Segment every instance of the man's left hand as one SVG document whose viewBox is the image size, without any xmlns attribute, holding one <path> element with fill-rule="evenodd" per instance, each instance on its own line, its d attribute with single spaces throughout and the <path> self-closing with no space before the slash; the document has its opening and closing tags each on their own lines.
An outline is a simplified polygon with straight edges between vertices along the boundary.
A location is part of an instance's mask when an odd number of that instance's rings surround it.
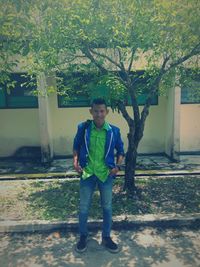
<svg viewBox="0 0 200 267">
<path fill-rule="evenodd" d="M 110 175 L 115 175 L 119 172 L 119 168 L 117 167 L 114 168 L 110 170 Z"/>
</svg>

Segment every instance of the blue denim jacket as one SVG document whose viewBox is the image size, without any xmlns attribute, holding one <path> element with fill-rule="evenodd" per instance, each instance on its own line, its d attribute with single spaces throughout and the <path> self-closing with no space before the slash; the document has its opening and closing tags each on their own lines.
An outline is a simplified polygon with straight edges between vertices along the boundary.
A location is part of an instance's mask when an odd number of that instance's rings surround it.
<svg viewBox="0 0 200 267">
<path fill-rule="evenodd" d="M 105 164 L 111 169 L 115 167 L 116 166 L 114 156 L 115 148 L 117 152 L 116 155 L 117 156 L 121 155 L 125 156 L 124 150 L 124 146 L 123 142 L 121 138 L 120 129 L 117 127 L 113 125 L 109 124 L 110 127 L 108 131 L 106 131 L 105 155 Z M 74 139 L 73 145 L 73 149 L 77 151 L 78 153 L 78 157 L 80 166 L 83 168 L 88 164 L 89 151 L 90 139 L 91 127 L 91 123 L 85 130 L 85 122 L 81 122 L 78 126 L 77 132 Z"/>
</svg>

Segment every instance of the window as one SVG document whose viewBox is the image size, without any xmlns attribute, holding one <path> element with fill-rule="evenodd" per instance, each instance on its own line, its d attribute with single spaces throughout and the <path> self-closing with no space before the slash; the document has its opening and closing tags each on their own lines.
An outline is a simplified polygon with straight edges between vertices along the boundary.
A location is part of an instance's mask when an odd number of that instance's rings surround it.
<svg viewBox="0 0 200 267">
<path fill-rule="evenodd" d="M 103 84 L 97 84 L 97 79 L 100 77 L 96 77 L 95 74 L 75 73 L 70 76 L 60 72 L 57 76 L 63 80 L 59 82 L 58 89 L 61 94 L 58 94 L 58 107 L 90 107 L 90 98 L 102 97 L 109 98 L 109 87 Z M 142 93 L 136 97 L 139 105 L 144 105 L 147 97 L 147 93 Z M 158 96 L 154 96 L 151 105 L 158 105 Z M 127 96 L 125 100 L 127 106 L 131 105 L 130 97 Z M 138 84 L 141 83 L 145 84 L 145 79 L 141 82 L 141 78 Z M 147 86 L 142 86 L 145 88 Z"/>
<path fill-rule="evenodd" d="M 146 76 L 145 78 L 144 76 L 145 72 L 141 70 L 142 71 L 133 72 L 132 74 L 132 78 L 133 82 L 134 80 L 136 81 L 135 84 L 136 90 L 138 93 L 136 98 L 137 98 L 138 105 L 144 105 L 146 101 L 148 94 L 148 84 L 150 77 Z M 154 95 L 151 101 L 151 105 L 158 105 L 158 95 Z M 129 95 L 126 100 L 127 106 L 131 106 L 131 99 Z M 140 90 L 140 94 L 139 92 Z"/>
<path fill-rule="evenodd" d="M 90 105 L 89 94 L 89 88 L 88 86 L 92 79 L 92 75 L 88 75 L 80 73 L 74 73 L 70 75 L 69 75 L 62 73 L 58 73 L 57 75 L 58 79 L 57 86 L 59 94 L 58 95 L 58 107 L 87 107 Z"/>
<path fill-rule="evenodd" d="M 8 109 L 13 108 L 37 108 L 38 106 L 38 101 L 37 96 L 33 96 L 33 90 L 36 90 L 36 80 L 34 76 L 32 77 L 26 75 L 26 73 L 11 73 L 10 76 L 10 81 L 6 84 L 0 86 L 0 108 L 4 108 Z M 12 83 L 12 87 L 10 86 Z"/>
<path fill-rule="evenodd" d="M 199 104 L 200 102 L 200 82 L 194 81 L 192 85 L 190 86 L 185 86 L 181 88 L 181 104 Z"/>
<path fill-rule="evenodd" d="M 185 73 L 186 75 L 186 76 L 181 78 L 181 104 L 199 104 L 200 102 L 200 79 L 199 74 L 194 72 L 194 71 L 188 69 Z"/>
</svg>

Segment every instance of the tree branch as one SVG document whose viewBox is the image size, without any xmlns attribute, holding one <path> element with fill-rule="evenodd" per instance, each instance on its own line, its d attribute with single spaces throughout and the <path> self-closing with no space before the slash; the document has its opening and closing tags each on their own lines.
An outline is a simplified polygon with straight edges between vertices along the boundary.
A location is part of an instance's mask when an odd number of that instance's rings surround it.
<svg viewBox="0 0 200 267">
<path fill-rule="evenodd" d="M 158 88 L 160 81 L 163 75 L 171 69 L 181 64 L 193 56 L 199 54 L 200 52 L 200 43 L 193 48 L 191 52 L 183 57 L 179 58 L 176 62 L 172 63 L 166 70 L 166 65 L 170 58 L 169 56 L 165 57 L 165 58 L 161 67 L 160 71 L 151 88 L 145 104 L 141 114 L 141 120 L 140 118 L 141 126 L 144 130 L 144 125 L 146 118 L 148 115 L 152 97 L 153 97 L 155 92 Z"/>
<path fill-rule="evenodd" d="M 123 63 L 122 58 L 121 52 L 119 48 L 117 48 L 119 56 L 119 60 L 121 68 L 125 73 L 125 68 Z"/>
<path fill-rule="evenodd" d="M 78 58 L 86 58 L 86 56 L 82 55 L 77 55 L 72 58 L 70 60 L 69 57 L 63 58 L 62 61 L 59 62 L 59 65 L 64 65 L 62 64 L 70 63 L 77 59 Z"/>
<path fill-rule="evenodd" d="M 190 53 L 181 58 L 180 58 L 175 62 L 171 64 L 167 70 L 167 71 L 170 70 L 170 69 L 175 67 L 179 65 L 180 64 L 181 64 L 193 56 L 196 55 L 200 54 L 200 43 L 198 44 L 194 47 Z"/>
<path fill-rule="evenodd" d="M 155 91 L 157 90 L 161 79 L 163 75 L 171 69 L 174 68 L 180 64 L 181 64 L 191 57 L 200 53 L 200 43 L 198 43 L 191 51 L 191 52 L 183 57 L 179 58 L 176 62 L 172 63 L 166 70 L 166 65 L 170 58 L 170 56 L 166 56 L 161 67 L 160 71 L 151 88 L 142 112 L 141 115 L 141 123 L 143 126 L 144 128 L 144 123 L 148 114 L 149 107 L 151 103 L 151 100 L 154 95 Z"/>
<path fill-rule="evenodd" d="M 169 59 L 169 57 L 166 57 L 164 60 L 159 73 L 154 82 L 147 97 L 147 99 L 145 103 L 144 107 L 141 113 L 140 125 L 141 127 L 141 134 L 143 134 L 144 127 L 145 121 L 149 113 L 149 108 L 151 104 L 151 99 L 153 98 L 154 94 L 158 88 L 158 86 L 162 77 L 166 72 L 167 70 L 166 71 L 165 67 Z"/>
<path fill-rule="evenodd" d="M 90 52 L 90 50 L 88 48 L 84 48 L 82 51 L 82 53 L 86 55 L 86 57 L 88 57 L 91 61 L 93 63 L 100 69 L 100 71 L 104 74 L 108 73 L 108 70 L 105 68 L 99 63 L 98 63 Z"/>
<path fill-rule="evenodd" d="M 110 57 L 106 55 L 96 51 L 90 48 L 90 50 L 92 53 L 97 55 L 101 57 L 106 59 L 114 65 L 121 69 L 122 69 L 120 64 L 119 64 L 111 58 Z"/>
<path fill-rule="evenodd" d="M 130 63 L 128 69 L 128 73 L 130 73 L 132 67 L 134 55 L 136 51 L 136 49 L 132 49 Z"/>
<path fill-rule="evenodd" d="M 166 65 L 170 58 L 169 54 L 168 56 L 164 57 L 163 63 L 161 67 L 161 70 L 165 71 L 165 69 Z"/>
<path fill-rule="evenodd" d="M 120 99 L 118 102 L 119 111 L 120 110 L 123 116 L 127 122 L 129 126 L 133 124 L 134 122 L 134 121 L 130 116 L 128 113 L 124 104 Z"/>
<path fill-rule="evenodd" d="M 138 123 L 140 120 L 140 115 L 139 108 L 136 98 L 135 93 L 132 87 L 129 89 L 129 91 L 131 98 L 132 107 L 134 115 L 134 119 L 136 123 L 137 126 L 138 124 Z"/>
<path fill-rule="evenodd" d="M 126 81 L 125 81 L 119 76 L 120 79 L 124 86 L 127 88 L 131 98 L 132 109 L 134 117 L 134 120 L 136 123 L 137 126 L 140 119 L 140 116 L 139 109 L 135 94 L 133 90 L 130 78 L 125 70 L 124 73 L 126 77 Z"/>
<path fill-rule="evenodd" d="M 129 75 L 127 72 L 128 71 L 124 71 L 125 76 L 126 80 L 126 83 L 125 83 L 130 95 L 131 99 L 132 108 L 135 122 L 136 125 L 138 126 L 140 118 L 140 114 L 138 105 L 135 94 L 133 87 L 133 85 Z"/>
</svg>

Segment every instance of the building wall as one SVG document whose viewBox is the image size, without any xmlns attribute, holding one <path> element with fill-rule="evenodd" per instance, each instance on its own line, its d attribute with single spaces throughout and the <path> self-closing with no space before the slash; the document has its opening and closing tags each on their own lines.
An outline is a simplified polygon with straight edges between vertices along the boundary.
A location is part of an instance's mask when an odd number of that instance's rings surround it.
<svg viewBox="0 0 200 267">
<path fill-rule="evenodd" d="M 89 111 L 89 107 L 73 108 L 57 108 L 57 98 L 51 95 L 50 100 L 50 115 L 52 119 L 53 145 L 55 155 L 68 155 L 72 154 L 72 148 L 73 138 L 76 132 L 78 123 L 87 119 L 91 118 Z M 143 138 L 139 146 L 138 151 L 143 153 L 147 153 L 164 152 L 165 134 L 165 113 L 166 101 L 165 97 L 159 97 L 159 105 L 151 106 L 150 109 L 149 115 L 147 118 Z M 111 109 L 110 110 L 107 119 L 108 122 L 117 126 L 121 129 L 122 138 L 123 138 L 126 150 L 127 147 L 127 138 L 128 128 L 127 124 L 122 115 L 115 112 L 113 113 Z M 131 107 L 127 107 L 128 111 L 131 116 Z M 140 105 L 140 112 L 142 108 Z"/>
<path fill-rule="evenodd" d="M 40 128 L 38 109 L 0 109 L 0 157 L 6 156 L 10 156 L 19 148 L 23 146 L 40 146 L 41 141 L 40 134 Z M 172 104 L 171 99 L 167 96 L 159 96 L 158 105 L 151 105 L 149 113 L 146 122 L 143 137 L 139 145 L 138 153 L 151 153 L 166 152 L 170 155 L 170 149 L 173 144 L 172 135 L 173 130 L 172 121 L 174 114 L 172 108 Z M 57 95 L 53 94 L 49 96 L 49 115 L 54 155 L 71 155 L 73 139 L 76 132 L 78 123 L 91 117 L 89 111 L 89 107 L 79 108 L 75 107 L 71 108 L 58 108 L 57 99 Z M 200 151 L 200 104 L 180 104 L 180 151 Z M 125 146 L 127 150 L 127 136 L 128 128 L 126 123 L 122 116 L 116 112 L 109 111 L 107 121 L 120 127 Z M 136 69 L 141 70 L 145 69 L 146 64 L 145 57 L 139 57 L 139 61 L 134 64 Z M 21 72 L 26 71 L 26 65 L 28 63 L 23 60 L 14 68 L 13 72 Z M 132 114 L 131 107 L 128 107 L 128 112 Z M 49 82 L 54 84 L 53 80 Z M 143 106 L 138 109 L 142 110 Z"/>
<path fill-rule="evenodd" d="M 20 146 L 39 146 L 40 144 L 38 109 L 0 109 L 0 123 L 1 127 L 0 132 L 0 157 L 5 156 L 11 156 Z M 51 95 L 49 99 L 50 107 L 50 114 L 52 131 L 54 155 L 72 155 L 72 148 L 73 138 L 76 132 L 77 126 L 78 123 L 92 117 L 89 112 L 89 108 L 57 108 L 57 95 Z M 146 121 L 143 138 L 139 144 L 138 153 L 150 153 L 165 152 L 165 147 L 168 123 L 167 122 L 167 98 L 160 95 L 158 105 L 150 106 L 150 111 Z M 181 151 L 200 151 L 200 104 L 181 104 L 180 137 L 181 147 Z M 122 116 L 116 112 L 113 113 L 111 109 L 107 117 L 107 121 L 120 127 L 125 146 L 125 150 L 127 147 L 127 136 L 128 128 L 126 123 Z M 128 113 L 132 113 L 131 107 L 128 107 Z M 143 106 L 140 106 L 140 112 L 141 110 Z"/>
<path fill-rule="evenodd" d="M 180 143 L 180 150 L 185 152 L 190 151 L 200 151 L 200 104 L 181 104 L 180 128 L 180 138 L 181 142 Z"/>
<path fill-rule="evenodd" d="M 12 155 L 19 147 L 26 146 L 40 146 L 39 124 L 38 113 L 38 109 L 0 109 L 0 157 L 4 157 Z"/>
</svg>

